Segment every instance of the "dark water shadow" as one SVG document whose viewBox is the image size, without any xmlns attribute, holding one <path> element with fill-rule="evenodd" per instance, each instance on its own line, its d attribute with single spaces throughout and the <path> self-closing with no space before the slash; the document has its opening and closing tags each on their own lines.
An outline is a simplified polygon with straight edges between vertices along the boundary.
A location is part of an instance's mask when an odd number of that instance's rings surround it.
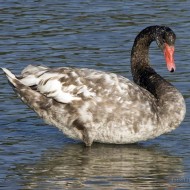
<svg viewBox="0 0 190 190">
<path fill-rule="evenodd" d="M 16 164 L 15 166 L 14 173 L 20 177 L 20 186 L 29 189 L 103 189 L 162 189 L 168 188 L 174 185 L 176 186 L 172 180 L 183 176 L 182 159 L 178 157 L 170 155 L 170 154 L 161 150 L 157 147 L 140 145 L 136 144 L 132 145 L 116 145 L 94 144 L 91 148 L 87 148 L 82 144 L 66 144 L 64 147 L 56 149 L 50 149 L 45 151 L 40 160 L 32 164 Z"/>
</svg>

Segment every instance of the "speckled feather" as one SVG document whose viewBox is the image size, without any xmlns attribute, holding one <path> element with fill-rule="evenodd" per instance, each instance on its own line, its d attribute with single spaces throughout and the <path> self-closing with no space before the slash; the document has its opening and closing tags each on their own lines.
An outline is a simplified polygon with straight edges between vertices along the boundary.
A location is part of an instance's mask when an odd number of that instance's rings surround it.
<svg viewBox="0 0 190 190">
<path fill-rule="evenodd" d="M 88 147 L 95 141 L 105 143 L 114 143 L 118 144 L 131 143 L 142 141 L 153 138 L 174 129 L 180 124 L 184 117 L 185 113 L 185 106 L 183 97 L 172 85 L 164 80 L 155 72 L 150 72 L 145 76 L 143 85 L 147 80 L 151 80 L 150 83 L 151 88 L 156 86 L 160 88 L 164 87 L 164 93 L 160 94 L 155 94 L 148 89 L 143 88 L 127 79 L 122 76 L 111 73 L 88 69 L 68 68 L 50 68 L 43 66 L 34 66 L 30 65 L 22 71 L 21 76 L 15 77 L 8 69 L 3 69 L 14 89 L 21 99 L 49 124 L 54 125 L 64 132 L 63 133 L 72 138 L 83 140 Z M 132 69 L 135 80 L 137 77 L 134 73 L 140 71 Z M 142 81 L 139 77 L 138 81 Z"/>
</svg>

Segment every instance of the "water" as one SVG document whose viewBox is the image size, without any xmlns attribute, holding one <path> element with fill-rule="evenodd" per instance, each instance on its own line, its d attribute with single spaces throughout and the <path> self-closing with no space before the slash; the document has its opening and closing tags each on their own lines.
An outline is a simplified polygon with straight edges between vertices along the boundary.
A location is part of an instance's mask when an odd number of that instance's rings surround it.
<svg viewBox="0 0 190 190">
<path fill-rule="evenodd" d="M 162 55 L 154 43 L 151 47 L 151 61 L 156 71 L 170 81 L 181 91 L 185 98 L 187 106 L 186 118 L 179 128 L 172 132 L 149 141 L 134 145 L 111 145 L 95 144 L 89 149 L 84 147 L 82 143 L 68 139 L 57 129 L 47 125 L 40 119 L 17 98 L 8 84 L 1 70 L 0 92 L 0 189 L 4 190 L 15 189 L 89 189 L 113 189 L 117 190 L 132 189 L 190 189 L 190 136 L 190 118 L 189 114 L 190 106 L 190 90 L 189 86 L 190 78 L 189 56 L 190 44 L 189 21 L 190 17 L 189 2 L 184 0 L 140 1 L 113 0 L 109 1 L 91 0 L 84 1 L 80 0 L 61 1 L 55 0 L 32 0 L 22 1 L 10 0 L 4 1 L 0 0 L 0 66 L 9 68 L 18 73 L 29 64 L 43 64 L 49 66 L 66 66 L 85 67 L 114 72 L 131 78 L 130 67 L 130 50 L 137 33 L 146 26 L 158 24 L 170 26 L 175 32 L 177 36 L 175 58 L 177 67 L 177 71 L 173 74 L 167 72 Z"/>
</svg>

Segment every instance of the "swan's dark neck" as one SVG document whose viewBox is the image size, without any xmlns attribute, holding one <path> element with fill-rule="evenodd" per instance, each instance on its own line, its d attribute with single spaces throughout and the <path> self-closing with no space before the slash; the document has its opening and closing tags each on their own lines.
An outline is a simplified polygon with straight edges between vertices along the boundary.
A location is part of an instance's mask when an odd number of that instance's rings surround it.
<svg viewBox="0 0 190 190">
<path fill-rule="evenodd" d="M 140 86 L 146 89 L 150 92 L 151 92 L 158 100 L 164 91 L 163 90 L 167 88 L 169 90 L 174 87 L 168 82 L 159 75 L 156 73 L 154 69 L 150 67 L 149 60 L 149 49 L 151 42 L 155 41 L 156 37 L 157 37 L 160 26 L 153 26 L 145 29 L 141 32 L 137 36 L 134 43 L 131 54 L 131 68 L 134 82 Z"/>
<path fill-rule="evenodd" d="M 158 44 L 161 49 L 163 48 L 162 44 L 166 43 L 170 46 L 174 46 L 175 35 L 171 29 L 167 27 L 157 26 L 152 26 L 145 29 L 141 32 L 137 36 L 134 43 L 131 54 L 131 67 L 133 78 L 135 83 L 149 91 L 156 99 L 152 99 L 153 104 L 156 108 L 154 113 L 158 116 L 159 125 L 164 127 L 164 132 L 168 132 L 177 127 L 181 122 L 184 118 L 185 114 L 185 103 L 183 97 L 179 91 L 171 84 L 164 79 L 154 71 L 154 69 L 150 67 L 149 62 L 149 47 L 152 41 L 156 40 Z M 158 127 L 158 134 L 163 134 L 163 129 L 161 126 L 161 131 Z"/>
</svg>

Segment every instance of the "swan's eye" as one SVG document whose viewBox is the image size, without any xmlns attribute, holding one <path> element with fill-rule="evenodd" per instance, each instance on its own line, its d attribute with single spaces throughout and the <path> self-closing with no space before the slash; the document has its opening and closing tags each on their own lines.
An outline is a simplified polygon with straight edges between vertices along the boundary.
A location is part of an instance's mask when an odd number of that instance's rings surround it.
<svg viewBox="0 0 190 190">
<path fill-rule="evenodd" d="M 166 36 L 162 38 L 164 39 L 162 40 L 165 40 L 165 42 L 163 41 L 163 43 L 168 43 L 166 44 L 173 45 L 175 44 L 175 37 L 176 39 L 175 34 L 171 33 L 168 33 L 164 35 Z"/>
</svg>

